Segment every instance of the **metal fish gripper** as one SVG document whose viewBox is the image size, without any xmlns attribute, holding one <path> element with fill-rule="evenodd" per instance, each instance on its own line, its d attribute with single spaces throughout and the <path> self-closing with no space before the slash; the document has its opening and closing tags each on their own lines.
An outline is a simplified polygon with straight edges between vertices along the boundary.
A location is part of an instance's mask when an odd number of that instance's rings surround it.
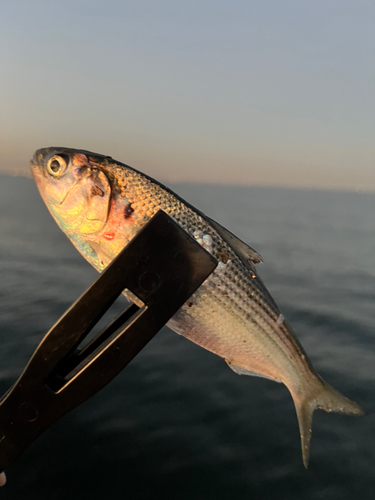
<svg viewBox="0 0 375 500">
<path fill-rule="evenodd" d="M 54 422 L 102 389 L 134 358 L 189 298 L 217 266 L 217 260 L 203 248 L 166 213 L 159 211 L 130 242 L 76 302 L 72 305 L 47 334 L 37 348 L 19 379 L 3 397 L 0 403 L 0 471 L 4 471 L 35 439 Z M 143 303 L 142 308 L 132 304 L 115 318 L 82 348 L 79 346 L 126 287 Z"/>
</svg>

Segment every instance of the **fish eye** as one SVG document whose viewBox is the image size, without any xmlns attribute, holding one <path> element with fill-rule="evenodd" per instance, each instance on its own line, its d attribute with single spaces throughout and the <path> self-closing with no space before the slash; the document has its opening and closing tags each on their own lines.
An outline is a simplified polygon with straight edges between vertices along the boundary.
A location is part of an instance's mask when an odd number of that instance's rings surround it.
<svg viewBox="0 0 375 500">
<path fill-rule="evenodd" d="M 47 166 L 47 168 L 48 172 L 53 176 L 57 177 L 57 176 L 62 176 L 66 169 L 68 164 L 68 160 L 62 156 L 53 155 L 48 161 Z"/>
</svg>

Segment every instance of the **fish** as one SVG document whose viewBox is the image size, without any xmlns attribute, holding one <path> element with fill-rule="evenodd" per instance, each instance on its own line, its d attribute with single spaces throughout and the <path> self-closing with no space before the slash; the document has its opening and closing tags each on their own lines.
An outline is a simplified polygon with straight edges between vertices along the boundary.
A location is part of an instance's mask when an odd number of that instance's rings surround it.
<svg viewBox="0 0 375 500">
<path fill-rule="evenodd" d="M 167 187 L 145 174 L 108 156 L 81 150 L 59 147 L 48 147 L 36 151 L 31 162 L 31 171 L 41 196 L 55 221 L 76 248 L 100 273 L 160 209 L 168 214 L 200 244 L 218 260 L 217 268 L 166 325 L 172 330 L 224 359 L 235 373 L 262 377 L 285 384 L 294 402 L 300 432 L 303 463 L 308 466 L 313 411 L 317 409 L 359 415 L 363 413 L 360 407 L 327 384 L 315 371 L 302 346 L 261 279 L 255 266 L 263 261 L 260 254 L 221 225 L 195 208 Z M 124 295 L 137 305 L 142 306 L 139 299 L 126 289 Z"/>
</svg>

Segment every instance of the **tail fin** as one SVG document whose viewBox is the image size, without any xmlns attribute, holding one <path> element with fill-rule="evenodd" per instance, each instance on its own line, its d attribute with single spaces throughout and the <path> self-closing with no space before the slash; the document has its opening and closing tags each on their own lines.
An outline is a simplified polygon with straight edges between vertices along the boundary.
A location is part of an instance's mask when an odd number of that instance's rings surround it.
<svg viewBox="0 0 375 500">
<path fill-rule="evenodd" d="M 297 414 L 301 438 L 302 452 L 303 463 L 306 469 L 308 467 L 309 455 L 309 447 L 311 435 L 311 430 L 312 416 L 315 409 L 322 409 L 328 412 L 338 412 L 357 415 L 362 415 L 364 411 L 355 403 L 343 396 L 337 391 L 323 381 L 320 392 L 315 393 L 311 399 L 306 398 L 301 400 L 297 395 L 292 394 Z"/>
</svg>

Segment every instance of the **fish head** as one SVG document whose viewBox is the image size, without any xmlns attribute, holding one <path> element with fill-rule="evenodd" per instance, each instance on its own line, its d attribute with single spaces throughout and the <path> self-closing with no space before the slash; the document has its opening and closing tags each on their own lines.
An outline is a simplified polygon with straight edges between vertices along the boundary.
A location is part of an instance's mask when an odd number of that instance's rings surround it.
<svg viewBox="0 0 375 500">
<path fill-rule="evenodd" d="M 93 235 L 101 231 L 107 222 L 110 210 L 111 196 L 111 184 L 103 168 L 105 156 L 94 155 L 87 152 L 65 148 L 51 147 L 37 150 L 31 162 L 31 171 L 40 193 L 50 212 L 61 229 L 66 233 L 74 232 L 81 235 Z"/>
<path fill-rule="evenodd" d="M 37 150 L 31 161 L 31 171 L 42 198 L 58 225 L 84 257 L 99 271 L 103 270 L 134 236 L 147 220 L 144 213 L 137 212 L 132 206 L 125 189 L 126 185 L 131 189 L 131 181 L 125 177 L 131 171 L 130 167 L 115 161 L 111 157 L 82 150 L 58 147 L 51 147 Z"/>
</svg>

